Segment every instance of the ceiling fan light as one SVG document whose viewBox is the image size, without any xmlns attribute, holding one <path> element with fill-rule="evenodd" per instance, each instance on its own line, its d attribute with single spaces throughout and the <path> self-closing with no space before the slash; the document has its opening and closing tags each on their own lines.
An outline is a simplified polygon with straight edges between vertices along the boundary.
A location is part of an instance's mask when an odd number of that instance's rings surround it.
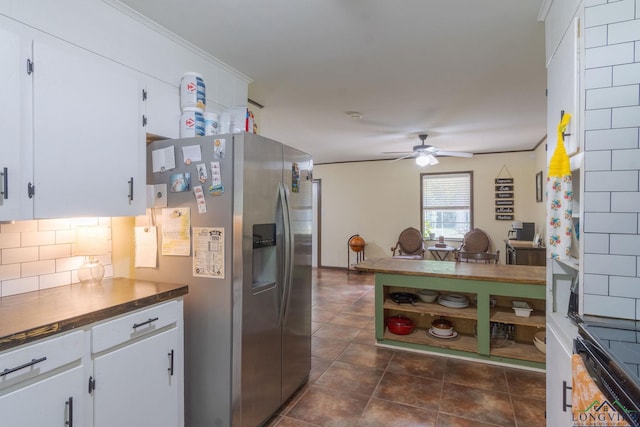
<svg viewBox="0 0 640 427">
<path fill-rule="evenodd" d="M 423 167 L 431 164 L 431 160 L 429 157 L 434 157 L 429 155 L 425 153 L 420 153 L 416 158 L 416 165 Z"/>
<path fill-rule="evenodd" d="M 431 165 L 431 166 L 439 164 L 439 162 L 436 158 L 436 157 L 432 155 L 428 155 L 429 159 L 429 165 Z"/>
</svg>

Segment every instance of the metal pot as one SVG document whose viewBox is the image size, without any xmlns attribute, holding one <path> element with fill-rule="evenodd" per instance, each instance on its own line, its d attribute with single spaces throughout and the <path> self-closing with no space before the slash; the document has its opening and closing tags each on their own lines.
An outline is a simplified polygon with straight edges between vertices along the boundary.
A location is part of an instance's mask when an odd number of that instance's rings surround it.
<svg viewBox="0 0 640 427">
<path fill-rule="evenodd" d="M 399 335 L 407 335 L 413 332 L 415 328 L 414 322 L 410 319 L 401 315 L 398 315 L 387 318 L 386 322 L 389 332 Z"/>
<path fill-rule="evenodd" d="M 403 292 L 393 292 L 389 294 L 389 298 L 394 302 L 398 304 L 413 304 L 418 301 L 418 297 L 415 293 Z"/>
</svg>

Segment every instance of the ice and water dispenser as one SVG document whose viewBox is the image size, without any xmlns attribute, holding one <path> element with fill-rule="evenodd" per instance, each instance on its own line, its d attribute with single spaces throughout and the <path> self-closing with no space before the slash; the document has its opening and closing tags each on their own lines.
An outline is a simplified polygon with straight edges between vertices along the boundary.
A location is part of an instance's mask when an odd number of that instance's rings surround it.
<svg viewBox="0 0 640 427">
<path fill-rule="evenodd" d="M 266 224 L 253 224 L 253 252 L 252 283 L 252 291 L 257 292 L 269 289 L 275 286 L 277 278 L 277 261 L 276 238 L 276 223 L 270 223 Z"/>
</svg>

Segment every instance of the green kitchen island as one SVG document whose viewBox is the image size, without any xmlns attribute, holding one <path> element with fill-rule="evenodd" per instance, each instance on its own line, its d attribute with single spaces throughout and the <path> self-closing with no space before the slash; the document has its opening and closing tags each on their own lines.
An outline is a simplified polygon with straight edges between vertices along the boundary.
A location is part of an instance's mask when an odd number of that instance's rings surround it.
<svg viewBox="0 0 640 427">
<path fill-rule="evenodd" d="M 545 267 L 496 264 L 484 264 L 441 261 L 383 258 L 366 260 L 354 266 L 357 270 L 375 273 L 375 327 L 377 344 L 384 346 L 444 354 L 494 363 L 516 365 L 540 369 L 545 369 L 545 355 L 534 346 L 534 334 L 545 329 L 545 308 L 546 276 Z M 388 297 L 391 292 L 405 292 L 416 293 L 422 289 L 436 290 L 440 295 L 453 294 L 467 295 L 470 302 L 468 307 L 454 308 L 441 305 L 436 301 L 429 303 L 419 301 L 412 304 L 397 304 Z M 410 318 L 417 325 L 414 331 L 407 335 L 397 335 L 389 332 L 385 325 L 386 318 L 398 315 Z M 429 333 L 432 321 L 443 317 L 452 322 L 456 333 L 456 337 L 438 338 Z M 528 317 L 515 316 L 512 301 L 526 302 L 534 309 Z M 508 330 L 508 339 L 492 339 L 492 329 Z"/>
</svg>

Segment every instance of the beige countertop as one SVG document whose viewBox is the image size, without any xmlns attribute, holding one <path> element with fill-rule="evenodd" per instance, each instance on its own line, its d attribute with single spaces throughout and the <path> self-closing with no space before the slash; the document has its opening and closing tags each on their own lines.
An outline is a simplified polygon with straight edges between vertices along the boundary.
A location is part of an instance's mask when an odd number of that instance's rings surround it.
<svg viewBox="0 0 640 427">
<path fill-rule="evenodd" d="M 99 321 L 184 295 L 188 293 L 188 286 L 181 284 L 163 283 L 122 278 L 103 279 L 101 285 L 86 286 L 80 283 L 0 298 L 0 351 Z"/>
<path fill-rule="evenodd" d="M 358 264 L 354 267 L 359 270 L 380 273 L 437 277 L 500 282 L 546 285 L 546 268 L 542 266 L 532 266 L 459 262 L 424 260 L 415 260 L 384 258 L 368 259 Z"/>
</svg>

